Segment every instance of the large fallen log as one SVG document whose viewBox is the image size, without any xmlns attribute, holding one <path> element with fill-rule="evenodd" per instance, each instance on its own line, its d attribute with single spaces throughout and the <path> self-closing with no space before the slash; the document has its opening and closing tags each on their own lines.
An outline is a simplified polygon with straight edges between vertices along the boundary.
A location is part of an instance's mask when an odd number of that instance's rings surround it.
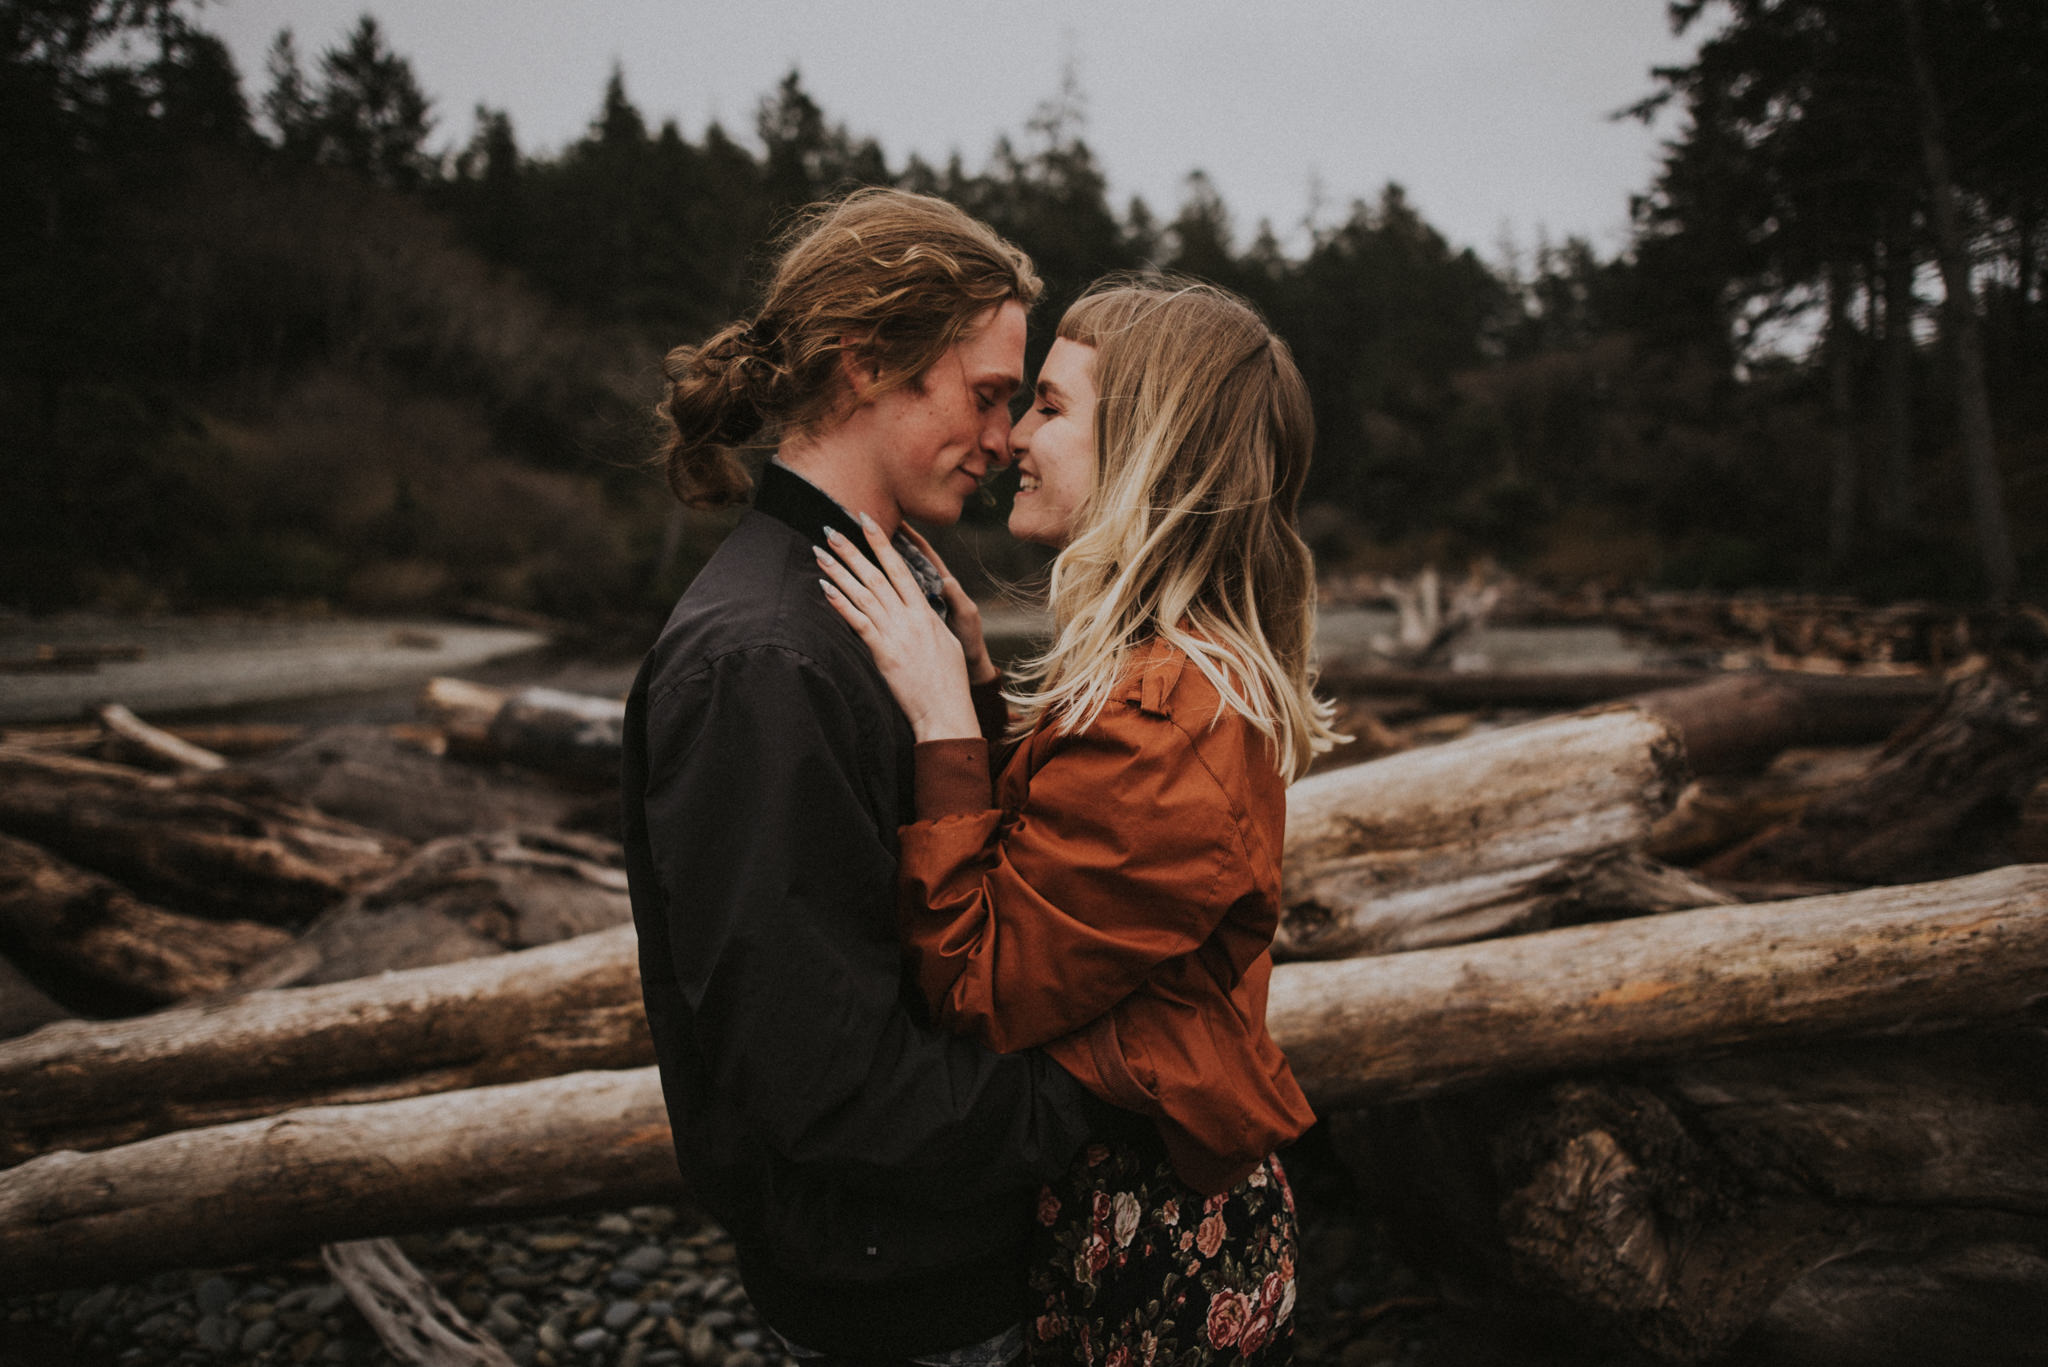
<svg viewBox="0 0 2048 1367">
<path fill-rule="evenodd" d="M 624 701 L 537 687 L 511 693 L 443 676 L 429 681 L 419 699 L 419 711 L 446 731 L 451 752 L 471 757 L 497 759 L 561 777 L 604 784 L 617 781 L 624 722 Z"/>
<path fill-rule="evenodd" d="M 1694 775 L 1707 776 L 1756 768 L 1780 751 L 1795 747 L 1844 746 L 1881 741 L 1926 712 L 1941 697 L 1942 681 L 1933 675 L 1829 675 L 1783 672 L 1739 672 L 1688 686 L 1649 691 L 1633 699 L 1637 705 L 1669 722 L 1679 733 Z"/>
<path fill-rule="evenodd" d="M 285 800 L 319 809 L 338 818 L 417 841 L 474 831 L 519 827 L 562 826 L 587 798 L 523 773 L 436 757 L 402 741 L 387 727 L 352 725 L 324 728 L 279 751 L 238 764 L 206 788 L 238 797 L 243 790 L 233 785 L 257 782 Z"/>
<path fill-rule="evenodd" d="M 655 1069 L 587 1073 L 368 1105 L 306 1108 L 258 1120 L 170 1134 L 102 1153 L 56 1152 L 0 1174 L 0 1283 L 14 1295 L 45 1287 L 116 1279 L 163 1267 L 218 1265 L 302 1252 L 319 1243 L 613 1205 L 675 1200 L 683 1193 Z"/>
<path fill-rule="evenodd" d="M 254 993 L 217 1007 L 182 1008 L 124 1021 L 62 1021 L 0 1045 L 0 1165 L 58 1148 L 102 1149 L 165 1132 L 219 1124 L 309 1105 L 380 1101 L 581 1070 L 639 1066 L 654 1057 L 641 1010 L 633 932 L 624 926 L 534 950 L 331 985 Z"/>
<path fill-rule="evenodd" d="M 1275 943 L 1275 956 L 1327 958 L 1408 950 L 1545 927 L 1557 889 L 1589 865 L 1640 844 L 1674 803 L 1687 778 L 1682 747 L 1668 724 L 1635 708 L 1624 707 L 1501 729 L 1312 776 L 1290 789 L 1283 891 L 1285 910 Z"/>
<path fill-rule="evenodd" d="M 32 844 L 0 834 L 0 948 L 20 961 L 38 963 L 91 996 L 104 997 L 129 1009 L 153 1007 L 226 988 L 240 972 L 292 942 L 289 932 L 254 922 L 202 920 L 148 905 L 107 879 L 77 867 Z"/>
<path fill-rule="evenodd" d="M 1689 714 L 1688 741 L 1698 745 L 1711 773 L 1720 753 L 1767 757 L 1771 751 L 1791 745 L 1851 744 L 1882 738 L 1940 695 L 1940 680 L 1930 675 L 1821 674 L 1787 670 L 1719 674 L 1695 668 L 1583 671 L 1481 671 L 1333 668 L 1323 670 L 1322 685 L 1336 694 L 1417 695 L 1450 708 L 1517 707 L 1575 708 L 1633 697 Z M 1684 696 L 1703 689 L 1711 690 L 1698 700 Z"/>
<path fill-rule="evenodd" d="M 1408 1098 L 1494 1079 L 1680 1057 L 1764 1042 L 1873 1031 L 1928 1030 L 2013 1015 L 2048 997 L 2048 867 L 2031 865 L 1933 885 L 1695 911 L 1405 954 L 1275 969 L 1267 1023 L 1319 1106 Z M 259 994 L 211 1011 L 182 1010 L 135 1022 L 62 1022 L 0 1046 L 0 1152 L 20 1156 L 59 1144 L 102 1146 L 149 1133 L 322 1100 L 369 1100 L 647 1059 L 632 932 L 624 927 L 544 949 L 354 983 Z"/>
<path fill-rule="evenodd" d="M 2029 792 L 2048 774 L 2048 677 L 2015 681 L 1989 672 L 1957 681 L 1919 730 L 1895 743 L 1860 780 L 1811 803 L 1796 816 L 1715 857 L 1703 868 L 1712 878 L 1736 880 L 1806 879 L 1857 883 L 1914 882 L 2012 862 L 2013 842 Z"/>
<path fill-rule="evenodd" d="M 175 780 L 117 766 L 16 747 L 0 746 L 0 831 L 31 841 L 83 866 L 114 878 L 139 896 L 172 909 L 196 914 L 290 924 L 299 923 L 395 865 L 408 843 L 286 802 L 194 790 Z"/>
<path fill-rule="evenodd" d="M 2026 1026 L 1914 1038 L 1827 1042 L 1520 1089 L 1494 1088 L 1420 1103 L 1347 1111 L 1333 1123 L 1335 1143 L 1362 1179 L 1374 1209 L 1458 1298 L 1500 1310 L 1517 1301 L 1596 1340 L 1620 1339 L 1670 1362 L 1694 1362 L 1734 1348 L 1744 1364 L 1920 1367 L 1930 1361 L 2021 1362 L 2016 1348 L 2048 1341 L 2048 1124 L 2048 1031 Z"/>
<path fill-rule="evenodd" d="M 268 987 L 328 983 L 539 946 L 623 924 L 631 918 L 622 851 L 615 843 L 562 831 L 496 830 L 481 834 L 445 837 L 422 846 L 391 872 L 320 915 L 276 961 L 254 967 L 249 986 Z"/>
<path fill-rule="evenodd" d="M 1276 969 L 1267 1022 L 1304 1086 L 1323 1105 L 1344 1105 L 1417 1095 L 1510 1075 L 1599 1068 L 1817 1035 L 1925 1031 L 2022 1014 L 2048 1000 L 2048 866 L 2030 864 L 1942 882 L 1769 903 L 1717 907 L 1405 954 Z"/>
</svg>

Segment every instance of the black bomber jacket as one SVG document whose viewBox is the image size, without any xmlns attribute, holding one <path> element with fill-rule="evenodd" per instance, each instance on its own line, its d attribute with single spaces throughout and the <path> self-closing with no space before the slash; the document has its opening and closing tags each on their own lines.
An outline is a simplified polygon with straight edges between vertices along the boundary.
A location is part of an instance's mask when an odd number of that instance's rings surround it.
<svg viewBox="0 0 2048 1367">
<path fill-rule="evenodd" d="M 755 503 L 684 594 L 640 671 L 628 702 L 623 780 L 626 850 L 645 1001 L 680 1162 L 692 1192 L 733 1234 L 747 1290 L 768 1324 L 807 1347 L 844 1356 L 904 1356 L 977 1342 L 1016 1322 L 1027 1308 L 1024 1265 L 1033 1193 L 1114 1117 L 1039 1051 L 1001 1056 L 935 1028 L 905 967 L 894 920 L 898 826 L 912 819 L 912 732 L 860 641 L 824 600 L 812 548 L 829 522 L 860 545 L 861 533 L 832 500 L 792 473 L 770 464 Z"/>
</svg>

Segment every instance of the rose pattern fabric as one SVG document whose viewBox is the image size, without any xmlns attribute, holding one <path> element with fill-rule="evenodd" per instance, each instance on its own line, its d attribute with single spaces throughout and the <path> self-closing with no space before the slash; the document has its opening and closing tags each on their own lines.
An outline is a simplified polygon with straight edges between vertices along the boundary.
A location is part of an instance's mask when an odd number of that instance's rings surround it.
<svg viewBox="0 0 2048 1367">
<path fill-rule="evenodd" d="M 1179 1181 L 1156 1146 L 1097 1143 L 1089 1146 L 1061 1179 L 1045 1188 L 1038 1201 L 1032 1283 L 1037 1309 L 1028 1335 L 1033 1363 L 1080 1367 L 1201 1367 L 1232 1362 L 1274 1367 L 1291 1362 L 1296 1298 L 1297 1228 L 1292 1194 L 1278 1160 L 1271 1157 L 1229 1193 L 1206 1197 Z"/>
</svg>

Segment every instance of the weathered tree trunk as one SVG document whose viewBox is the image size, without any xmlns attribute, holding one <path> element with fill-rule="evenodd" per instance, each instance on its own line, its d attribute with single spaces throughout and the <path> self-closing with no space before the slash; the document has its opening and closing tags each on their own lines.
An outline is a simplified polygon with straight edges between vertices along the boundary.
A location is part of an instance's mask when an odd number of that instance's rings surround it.
<svg viewBox="0 0 2048 1367">
<path fill-rule="evenodd" d="M 212 1266 L 304 1251 L 319 1243 L 606 1206 L 677 1199 L 682 1193 L 657 1073 L 652 1067 L 622 1072 L 582 1072 L 536 1081 L 357 1106 L 312 1107 L 257 1120 L 171 1134 L 99 1153 L 55 1152 L 0 1174 L 0 1283 L 16 1295 L 44 1287 L 116 1279 L 163 1267 Z"/>
<path fill-rule="evenodd" d="M 30 840 L 80 865 L 115 878 L 138 895 L 179 911 L 287 923 L 300 922 L 395 865 L 406 843 L 287 803 L 237 799 L 182 787 L 178 782 L 115 766 L 0 745 L 0 831 Z"/>
<path fill-rule="evenodd" d="M 328 983 L 535 947 L 624 924 L 632 916 L 621 850 L 612 843 L 567 832 L 495 830 L 483 834 L 446 837 L 423 846 L 390 873 L 319 916 L 280 957 L 295 965 L 289 973 L 276 963 L 256 966 L 251 988 Z"/>
<path fill-rule="evenodd" d="M 452 753 L 498 759 L 546 773 L 587 782 L 612 783 L 617 778 L 624 714 L 623 701 L 534 687 L 513 694 L 446 677 L 430 680 L 419 700 L 420 711 L 445 729 Z"/>
<path fill-rule="evenodd" d="M 1337 1146 L 1370 1188 L 1369 1199 L 1429 1264 L 1440 1264 L 1455 1296 L 1494 1305 L 1519 1300 L 1596 1338 L 1620 1338 L 1673 1363 L 1703 1360 L 1734 1347 L 1741 1363 L 1789 1367 L 2027 1361 L 2013 1350 L 2048 1337 L 2048 1170 L 2038 1159 L 2048 1141 L 2048 1033 L 2027 1026 L 1911 1039 L 1862 1040 L 1748 1053 L 1675 1067 L 1353 1111 L 1332 1121 Z"/>
<path fill-rule="evenodd" d="M 1706 863 L 1702 871 L 1715 880 L 1815 880 L 1856 883 L 1905 882 L 1941 877 L 2011 861 L 2011 839 L 2028 792 L 2048 773 L 2048 712 L 2040 682 L 2017 686 L 1993 673 L 1958 681 L 1939 712 L 1924 728 L 1875 763 L 1861 781 L 1812 802 L 1794 820 L 1767 830 Z"/>
<path fill-rule="evenodd" d="M 393 1240 L 381 1238 L 330 1244 L 322 1247 L 322 1261 L 372 1327 L 388 1351 L 402 1363 L 418 1367 L 515 1367 L 514 1361 L 490 1334 L 471 1323 L 402 1252 Z"/>
<path fill-rule="evenodd" d="M 379 1101 L 589 1069 L 639 1066 L 654 1057 L 641 1010 L 633 932 L 623 927 L 531 951 L 317 987 L 259 992 L 219 1007 L 175 1010 L 123 1021 L 64 1021 L 0 1045 L 0 1164 L 12 1164 L 55 1147 L 101 1149 L 169 1131 L 224 1123 L 301 1106 Z"/>
<path fill-rule="evenodd" d="M 37 960 L 93 992 L 109 991 L 124 1004 L 154 1006 L 224 989 L 241 971 L 291 942 L 290 933 L 253 922 L 202 920 L 146 905 L 109 880 L 78 868 L 27 842 L 0 835 L 0 948 L 19 960 Z"/>
<path fill-rule="evenodd" d="M 617 784 L 624 723 L 624 701 L 585 696 L 546 688 L 528 688 L 509 698 L 490 724 L 489 739 L 496 752 L 510 762 L 547 773 L 596 783 Z"/>
<path fill-rule="evenodd" d="M 287 799 L 360 825 L 421 841 L 473 831 L 564 826 L 585 798 L 528 774 L 507 772 L 503 767 L 443 759 L 405 743 L 387 727 L 350 725 L 324 728 L 281 751 L 238 764 L 208 787 L 232 796 L 256 779 Z"/>
<path fill-rule="evenodd" d="M 1759 905 L 1721 907 L 1468 945 L 1275 970 L 1267 1022 L 1305 1086 L 1322 1106 L 1416 1096 L 1479 1081 L 1680 1056 L 1776 1039 L 1906 1028 L 1921 1030 L 2018 1013 L 2048 995 L 2048 870 L 2027 866 L 1945 883 Z M 58 1024 L 0 1047 L 0 1137 L 15 1157 L 57 1144 L 97 1144 L 320 1100 L 373 1100 L 586 1067 L 631 1065 L 650 1056 L 640 1017 L 632 933 L 623 928 L 549 948 L 363 982 L 261 994 L 211 1011 L 175 1011 L 142 1021 Z"/>
<path fill-rule="evenodd" d="M 1581 671 L 1458 671 L 1446 669 L 1355 668 L 1333 663 L 1322 670 L 1320 687 L 1334 694 L 1418 695 L 1444 707 L 1581 707 L 1628 697 L 1653 690 L 1687 686 L 1712 677 L 1705 671 L 1691 668 Z"/>
<path fill-rule="evenodd" d="M 1283 957 L 1333 957 L 1419 948 L 1530 928 L 1542 882 L 1569 875 L 1572 865 L 1638 845 L 1674 802 L 1685 781 L 1682 749 L 1669 726 L 1632 708 L 1526 724 L 1308 777 L 1290 790 L 1283 893 L 1286 909 L 1274 949 Z"/>
<path fill-rule="evenodd" d="M 1919 1031 L 2020 1015 L 2048 998 L 2048 866 L 2016 866 L 1944 882 L 1769 903 L 1717 907 L 1402 954 L 1276 968 L 1266 1021 L 1302 1084 L 1320 1106 L 1345 1105 L 1417 1095 L 1501 1077 L 1599 1068 L 1816 1035 Z"/>
<path fill-rule="evenodd" d="M 1644 848 L 1655 859 L 1688 864 L 1706 858 L 1768 828 L 1794 819 L 1821 797 L 1837 793 L 1860 781 L 1880 755 L 1875 745 L 1824 749 L 1793 748 L 1784 751 L 1760 773 L 1729 773 L 1704 776 L 1686 788 L 1673 811 L 1661 821 Z"/>
<path fill-rule="evenodd" d="M 1938 702 L 1943 688 L 1938 678 L 1914 675 L 1834 676 L 1782 673 L 1734 673 L 1686 687 L 1644 693 L 1633 704 L 1673 725 L 1683 742 L 1688 766 L 1695 775 L 1706 776 L 1754 769 L 1784 749 L 1800 746 L 1841 746 L 1883 740 Z"/>
</svg>

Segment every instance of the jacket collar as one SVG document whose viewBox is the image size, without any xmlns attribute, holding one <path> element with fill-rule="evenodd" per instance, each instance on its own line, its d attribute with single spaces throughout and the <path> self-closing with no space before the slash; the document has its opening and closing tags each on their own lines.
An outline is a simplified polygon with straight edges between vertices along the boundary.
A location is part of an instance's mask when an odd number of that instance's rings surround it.
<svg viewBox="0 0 2048 1367">
<path fill-rule="evenodd" d="M 761 472 L 753 505 L 757 510 L 785 523 L 817 546 L 824 547 L 826 527 L 837 530 L 873 561 L 875 557 L 859 524 L 841 505 L 803 477 L 771 459 Z"/>
<path fill-rule="evenodd" d="M 754 508 L 790 526 L 814 545 L 824 547 L 826 527 L 837 530 L 879 568 L 879 561 L 859 524 L 839 503 L 802 476 L 772 459 L 763 468 L 754 498 Z M 922 553 L 899 532 L 891 542 L 909 565 L 932 608 L 943 618 L 951 617 L 940 588 L 938 573 Z"/>
</svg>

